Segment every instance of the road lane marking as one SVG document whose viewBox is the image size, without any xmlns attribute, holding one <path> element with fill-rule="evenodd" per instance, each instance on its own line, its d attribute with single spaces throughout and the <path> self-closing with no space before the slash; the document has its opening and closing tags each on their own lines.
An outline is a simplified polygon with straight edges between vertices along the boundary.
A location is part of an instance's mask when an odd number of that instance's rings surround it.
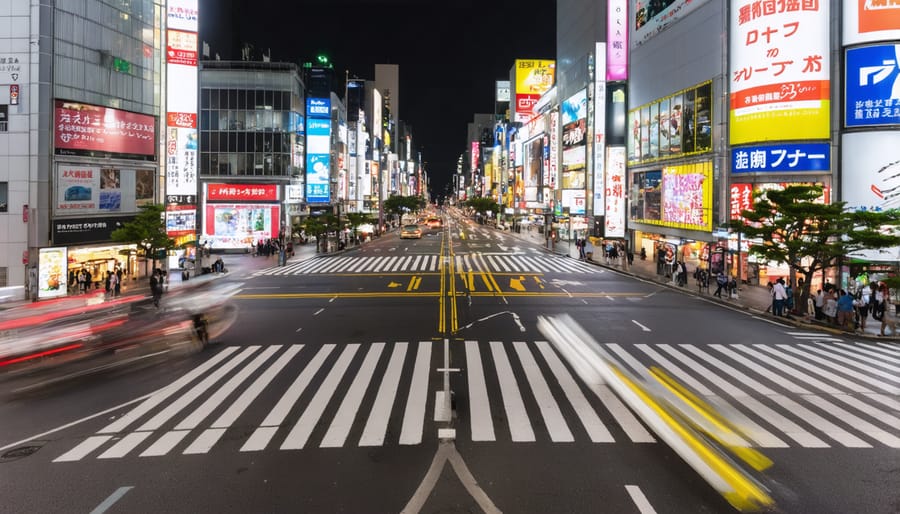
<svg viewBox="0 0 900 514">
<path fill-rule="evenodd" d="M 626 491 L 629 495 L 641 514 L 656 514 L 656 510 L 652 506 L 638 485 L 626 485 L 625 487 Z"/>
<path fill-rule="evenodd" d="M 320 308 L 320 309 L 313 313 L 313 316 L 316 316 L 321 313 L 325 310 L 324 308 Z"/>
<path fill-rule="evenodd" d="M 413 445 L 422 443 L 422 439 L 427 398 L 432 344 L 430 341 L 419 341 L 418 349 L 411 383 L 400 435 L 399 444 L 404 445 Z"/>
<path fill-rule="evenodd" d="M 139 455 L 142 457 L 154 457 L 163 456 L 167 454 L 182 440 L 188 435 L 189 431 L 187 430 L 183 430 L 181 431 L 171 431 L 164 434 L 146 450 Z"/>
<path fill-rule="evenodd" d="M 70 462 L 79 460 L 98 448 L 113 437 L 112 435 L 101 435 L 99 436 L 92 436 L 87 438 L 74 448 L 53 460 L 53 462 Z"/>
<path fill-rule="evenodd" d="M 552 348 L 548 341 L 537 341 L 536 344 L 543 357 L 582 423 L 592 442 L 614 442 L 614 438 L 587 400 L 576 382 Z"/>
<path fill-rule="evenodd" d="M 468 378 L 468 391 L 470 414 L 471 437 L 473 441 L 494 441 L 495 437 L 489 401 L 482 362 L 479 347 L 477 341 L 467 340 L 465 344 L 467 374 Z"/>
<path fill-rule="evenodd" d="M 358 343 L 347 345 L 307 406 L 305 410 L 280 446 L 281 450 L 302 449 L 322 415 L 328 403 L 332 397 L 339 383 L 360 346 Z"/>
<path fill-rule="evenodd" d="M 370 383 L 378 361 L 385 346 L 384 342 L 378 342 L 372 344 L 363 362 L 332 421 L 319 447 L 341 447 L 346 440 L 357 414 L 364 395 Z"/>
<path fill-rule="evenodd" d="M 526 343 L 521 341 L 513 342 L 513 347 L 516 352 L 544 421 L 552 442 L 574 442 L 574 437 L 567 425 L 560 409 L 551 392 L 547 383 Z"/>
<path fill-rule="evenodd" d="M 643 332 L 651 332 L 651 329 L 642 324 L 635 320 L 632 320 L 633 323 L 642 329 Z"/>
<path fill-rule="evenodd" d="M 265 448 L 287 416 L 294 404 L 301 395 L 325 360 L 335 348 L 335 344 L 325 344 L 316 354 L 285 392 L 260 425 L 242 447 L 240 451 L 259 451 Z"/>
<path fill-rule="evenodd" d="M 358 445 L 363 446 L 379 446 L 383 444 L 393 404 L 401 375 L 403 363 L 408 349 L 408 343 L 404 342 L 395 343 L 387 368 L 384 374 L 371 410 Z"/>
<path fill-rule="evenodd" d="M 121 458 L 125 456 L 137 447 L 141 443 L 149 437 L 154 432 L 148 431 L 141 431 L 128 434 L 117 442 L 98 457 L 98 459 L 110 459 Z"/>
<path fill-rule="evenodd" d="M 94 509 L 89 514 L 102 514 L 105 512 L 124 496 L 127 492 L 134 488 L 134 486 L 121 486 L 109 496 Z"/>
<path fill-rule="evenodd" d="M 535 436 L 527 414 L 521 394 L 502 342 L 498 341 L 490 341 L 490 345 L 500 386 L 502 399 L 508 422 L 512 442 L 535 442 Z"/>
</svg>

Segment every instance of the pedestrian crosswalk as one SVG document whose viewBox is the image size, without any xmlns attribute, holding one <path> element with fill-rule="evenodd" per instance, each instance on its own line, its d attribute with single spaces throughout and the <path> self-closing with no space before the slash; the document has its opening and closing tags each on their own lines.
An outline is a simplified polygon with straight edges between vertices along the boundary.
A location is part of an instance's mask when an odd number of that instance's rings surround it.
<svg viewBox="0 0 900 514">
<path fill-rule="evenodd" d="M 456 254 L 451 258 L 433 254 L 366 256 L 340 256 L 315 258 L 279 266 L 262 269 L 254 272 L 253 276 L 299 275 L 304 274 L 328 274 L 410 272 L 427 273 L 448 269 L 452 261 L 455 272 L 516 273 L 602 273 L 600 268 L 584 262 L 564 257 L 537 254 L 489 253 Z"/>
<path fill-rule="evenodd" d="M 435 440 L 437 424 L 430 417 L 443 356 L 432 341 L 388 343 L 260 345 L 224 347 L 199 366 L 145 398 L 129 410 L 57 457 L 54 462 L 202 454 L 225 448 L 241 452 L 281 451 L 326 448 L 416 445 Z M 900 347 L 891 344 L 813 342 L 784 344 L 637 344 L 605 343 L 600 346 L 621 366 L 636 371 L 657 365 L 730 418 L 756 446 L 764 448 L 870 448 L 879 447 L 900 448 Z M 466 341 L 455 342 L 452 364 L 463 372 L 453 381 L 458 410 L 457 437 L 481 443 L 653 443 L 655 437 L 599 378 L 594 380 L 578 372 L 579 363 L 568 362 L 562 352 L 546 341 Z"/>
</svg>

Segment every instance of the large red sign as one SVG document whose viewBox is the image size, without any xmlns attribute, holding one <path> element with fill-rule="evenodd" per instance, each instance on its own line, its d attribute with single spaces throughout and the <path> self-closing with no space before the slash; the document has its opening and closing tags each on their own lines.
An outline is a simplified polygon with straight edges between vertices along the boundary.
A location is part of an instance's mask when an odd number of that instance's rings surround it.
<svg viewBox="0 0 900 514">
<path fill-rule="evenodd" d="M 208 183 L 207 198 L 210 201 L 278 201 L 278 186 L 275 184 L 238 184 L 216 183 Z"/>
<path fill-rule="evenodd" d="M 155 120 L 153 116 L 99 106 L 56 100 L 55 104 L 54 131 L 56 151 L 95 151 L 122 154 L 154 156 L 156 148 L 155 136 L 156 130 Z"/>
<path fill-rule="evenodd" d="M 168 64 L 178 64 L 197 67 L 198 58 L 198 37 L 197 33 L 179 31 L 175 30 L 167 30 L 167 60 Z"/>
<path fill-rule="evenodd" d="M 193 128 L 197 128 L 197 113 L 192 113 L 168 112 L 167 115 L 167 127 Z"/>
</svg>

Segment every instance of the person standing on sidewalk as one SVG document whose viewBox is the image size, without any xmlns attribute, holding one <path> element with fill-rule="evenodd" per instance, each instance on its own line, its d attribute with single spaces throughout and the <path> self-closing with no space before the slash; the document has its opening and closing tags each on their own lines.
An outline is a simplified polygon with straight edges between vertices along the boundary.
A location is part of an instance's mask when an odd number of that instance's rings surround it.
<svg viewBox="0 0 900 514">
<path fill-rule="evenodd" d="M 841 289 L 839 295 L 840 295 L 837 301 L 837 323 L 839 328 L 847 330 L 849 322 L 853 321 L 854 313 L 854 304 L 853 306 L 854 299 L 852 295 L 848 294 L 845 290 Z"/>
<path fill-rule="evenodd" d="M 717 284 L 717 288 L 713 294 L 715 296 L 721 298 L 723 289 L 725 289 L 728 281 L 726 275 L 723 273 L 718 273 L 716 280 Z"/>
<path fill-rule="evenodd" d="M 154 306 L 158 308 L 164 290 L 163 283 L 163 277 L 159 268 L 155 268 L 150 278 L 150 288 Z"/>
<path fill-rule="evenodd" d="M 777 317 L 784 317 L 784 308 L 787 297 L 783 279 L 779 278 L 773 286 L 773 296 L 774 300 L 773 307 L 773 314 Z"/>
<path fill-rule="evenodd" d="M 815 319 L 820 321 L 824 318 L 823 311 L 824 306 L 825 302 L 825 296 L 823 290 L 819 289 L 816 294 L 814 302 Z"/>
</svg>

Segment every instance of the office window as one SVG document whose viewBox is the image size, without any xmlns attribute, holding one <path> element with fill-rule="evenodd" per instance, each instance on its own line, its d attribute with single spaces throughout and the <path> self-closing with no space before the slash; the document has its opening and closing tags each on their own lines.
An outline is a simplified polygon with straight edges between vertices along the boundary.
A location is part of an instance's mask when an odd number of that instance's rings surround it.
<svg viewBox="0 0 900 514">
<path fill-rule="evenodd" d="M 0 182 L 0 212 L 8 212 L 8 182 Z"/>
</svg>

